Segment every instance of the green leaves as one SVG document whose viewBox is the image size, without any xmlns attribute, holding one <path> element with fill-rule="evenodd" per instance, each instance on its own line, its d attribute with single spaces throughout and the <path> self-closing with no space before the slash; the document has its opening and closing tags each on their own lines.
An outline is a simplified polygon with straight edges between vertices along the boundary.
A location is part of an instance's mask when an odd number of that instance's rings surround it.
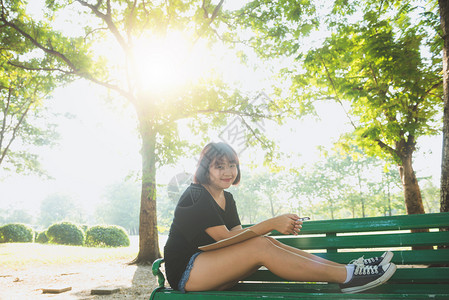
<svg viewBox="0 0 449 300">
<path fill-rule="evenodd" d="M 90 69 L 93 67 L 88 43 L 82 37 L 74 38 L 66 37 L 60 32 L 53 30 L 49 20 L 33 20 L 26 12 L 26 2 L 4 0 L 2 4 L 0 42 L 2 46 L 0 50 L 0 102 L 1 106 L 0 127 L 0 163 L 4 169 L 20 172 L 35 172 L 39 174 L 44 174 L 39 165 L 37 156 L 26 151 L 19 151 L 14 149 L 14 144 L 33 145 L 52 145 L 57 137 L 53 124 L 35 125 L 38 119 L 45 119 L 42 103 L 55 88 L 74 79 L 74 75 L 89 77 L 101 73 Z M 63 7 L 54 1 L 46 1 L 49 8 L 54 9 Z"/>
<path fill-rule="evenodd" d="M 47 122 L 37 122 L 37 118 L 41 117 L 45 110 L 42 106 L 42 101 L 55 86 L 52 77 L 35 71 L 18 68 L 11 64 L 10 58 L 14 52 L 12 51 L 3 51 L 4 56 L 0 56 L 0 164 L 3 169 L 23 173 L 35 172 L 40 175 L 46 174 L 41 168 L 36 155 L 31 152 L 16 149 L 15 144 L 32 145 L 40 146 L 53 144 L 58 137 L 55 130 L 55 126 Z"/>
<path fill-rule="evenodd" d="M 302 36 L 308 35 L 312 30 L 317 28 L 319 24 L 317 17 L 315 13 L 316 7 L 311 2 L 306 0 L 300 1 L 273 1 L 250 1 L 239 10 L 234 12 L 228 12 L 225 24 L 229 27 L 226 32 L 227 40 L 234 41 L 238 40 L 253 47 L 257 52 L 259 56 L 268 59 L 274 56 L 295 54 L 294 50 L 299 48 L 300 44 L 295 40 Z M 246 32 L 246 27 L 250 27 L 253 31 L 254 35 L 249 38 L 244 35 L 238 36 L 238 32 Z"/>
<path fill-rule="evenodd" d="M 241 26 L 251 30 L 250 44 L 262 58 L 267 59 L 288 55 L 296 59 L 281 72 L 286 80 L 291 80 L 290 101 L 301 107 L 296 116 L 312 112 L 314 103 L 320 100 L 333 100 L 342 105 L 354 130 L 353 135 L 344 136 L 345 143 L 352 143 L 364 148 L 367 154 L 384 158 L 406 167 L 410 177 L 404 178 L 404 191 L 410 208 L 422 201 L 417 193 L 407 193 L 408 186 L 419 191 L 411 164 L 411 160 L 418 136 L 434 134 L 438 131 L 441 122 L 442 100 L 441 53 L 442 45 L 436 1 L 404 1 L 390 0 L 384 1 L 366 0 L 360 1 L 336 0 L 318 9 L 319 4 L 309 4 L 309 15 L 302 10 L 295 11 L 302 16 L 291 23 L 290 8 L 286 8 L 286 1 L 267 2 L 253 1 L 245 6 L 252 9 L 241 18 Z M 313 34 L 317 36 L 325 31 L 323 42 L 313 47 L 297 47 L 302 43 L 314 43 Z M 308 32 L 298 28 L 313 28 L 312 34 L 307 38 Z"/>
<path fill-rule="evenodd" d="M 380 141 L 394 149 L 396 142 L 409 136 L 418 136 L 431 133 L 428 125 L 441 108 L 437 94 L 441 94 L 441 78 L 435 74 L 435 66 L 423 60 L 423 47 L 427 47 L 420 32 L 422 28 L 411 23 L 405 6 L 397 12 L 397 18 L 390 21 L 379 19 L 379 11 L 365 11 L 363 18 L 365 22 L 358 24 L 341 24 L 338 32 L 327 39 L 322 47 L 309 53 L 303 61 L 308 73 L 319 78 L 310 85 L 320 87 L 321 92 L 337 100 L 351 103 L 351 114 L 363 130 L 356 131 L 361 137 L 369 139 L 374 145 Z M 315 93 L 315 97 L 321 98 L 323 94 Z M 298 84 L 302 81 L 296 80 L 297 85 L 306 88 Z M 384 9 L 385 14 L 391 12 Z"/>
<path fill-rule="evenodd" d="M 292 79 L 291 92 L 291 100 L 299 103 L 301 107 L 312 107 L 314 101 L 331 99 L 350 106 L 348 114 L 358 135 L 369 140 L 367 144 L 378 145 L 380 141 L 392 149 L 398 141 L 409 136 L 417 136 L 435 133 L 435 118 L 441 110 L 442 80 L 439 74 L 441 70 L 441 39 L 438 39 L 438 16 L 435 5 L 419 4 L 408 1 L 335 1 L 329 5 L 332 9 L 320 14 L 317 4 L 301 3 L 300 9 L 294 11 L 302 16 L 295 19 L 296 28 L 292 28 L 291 15 L 296 6 L 289 1 L 273 2 L 252 1 L 240 11 L 245 19 L 241 19 L 241 24 L 253 30 L 253 37 L 258 41 L 253 44 L 264 59 L 286 54 L 296 57 L 295 63 L 282 71 L 286 79 Z M 298 31 L 299 27 L 315 22 L 328 29 L 331 33 L 319 47 L 305 51 L 298 46 L 306 35 L 308 31 Z M 310 112 L 310 109 L 303 109 L 301 113 Z"/>
</svg>

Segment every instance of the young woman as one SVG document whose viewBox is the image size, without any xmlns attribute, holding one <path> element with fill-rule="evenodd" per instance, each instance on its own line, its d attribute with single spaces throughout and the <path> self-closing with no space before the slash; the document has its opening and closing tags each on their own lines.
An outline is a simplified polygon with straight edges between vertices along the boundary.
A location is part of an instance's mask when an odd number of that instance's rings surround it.
<svg viewBox="0 0 449 300">
<path fill-rule="evenodd" d="M 168 239 L 164 251 L 165 264 L 167 278 L 172 288 L 183 292 L 190 291 L 223 290 L 230 288 L 263 266 L 275 274 L 289 281 L 322 282 L 340 283 L 341 291 L 347 293 L 354 293 L 369 289 L 387 281 L 396 270 L 396 266 L 390 262 L 392 255 L 389 251 L 378 257 L 367 259 L 359 258 L 351 264 L 345 265 L 332 262 L 298 249 L 282 244 L 275 239 L 264 235 L 274 230 L 287 234 L 297 235 L 302 226 L 302 222 L 297 214 L 286 214 L 266 220 L 251 227 L 258 236 L 236 244 L 210 251 L 200 251 L 198 247 L 231 237 L 243 231 L 232 194 L 224 190 L 239 183 L 241 176 L 238 155 L 227 143 L 210 143 L 202 150 L 193 182 L 182 195 L 176 207 Z"/>
</svg>

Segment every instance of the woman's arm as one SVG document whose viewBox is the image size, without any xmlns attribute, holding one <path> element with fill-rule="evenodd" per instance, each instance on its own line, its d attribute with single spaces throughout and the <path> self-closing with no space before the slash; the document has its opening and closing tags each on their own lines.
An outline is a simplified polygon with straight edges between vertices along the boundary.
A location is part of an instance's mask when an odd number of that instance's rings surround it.
<svg viewBox="0 0 449 300">
<path fill-rule="evenodd" d="M 218 226 L 210 227 L 205 230 L 208 235 L 213 238 L 217 242 L 224 239 L 229 238 L 236 235 L 240 233 L 244 230 L 241 225 L 236 226 L 230 230 L 229 231 L 225 225 L 220 225 Z"/>
<path fill-rule="evenodd" d="M 271 231 L 276 230 L 284 234 L 292 234 L 297 235 L 300 230 L 302 226 L 302 222 L 296 214 L 287 214 L 278 216 L 261 222 L 250 227 L 249 228 L 257 234 L 260 235 L 264 235 L 271 232 Z M 206 233 L 210 236 L 216 241 L 219 241 L 224 239 L 229 238 L 240 233 L 245 230 L 241 225 L 236 226 L 229 231 L 224 224 L 219 226 L 210 227 L 206 229 Z"/>
</svg>

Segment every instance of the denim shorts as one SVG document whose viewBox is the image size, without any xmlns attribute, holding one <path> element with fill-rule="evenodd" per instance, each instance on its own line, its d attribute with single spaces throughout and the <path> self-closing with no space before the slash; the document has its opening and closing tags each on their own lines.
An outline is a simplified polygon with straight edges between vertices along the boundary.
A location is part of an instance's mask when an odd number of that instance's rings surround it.
<svg viewBox="0 0 449 300">
<path fill-rule="evenodd" d="M 198 252 L 194 254 L 193 254 L 190 259 L 188 264 L 184 272 L 178 285 L 178 289 L 183 293 L 185 293 L 185 286 L 189 278 L 191 270 L 193 267 L 194 261 L 198 255 L 202 253 L 203 252 Z"/>
</svg>

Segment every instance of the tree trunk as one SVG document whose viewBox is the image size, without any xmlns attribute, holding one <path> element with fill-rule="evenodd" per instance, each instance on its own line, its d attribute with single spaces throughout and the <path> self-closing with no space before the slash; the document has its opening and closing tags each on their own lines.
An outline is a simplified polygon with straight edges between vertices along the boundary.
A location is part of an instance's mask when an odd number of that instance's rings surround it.
<svg viewBox="0 0 449 300">
<path fill-rule="evenodd" d="M 447 0 L 439 0 L 440 21 L 443 34 L 444 45 L 443 50 L 443 79 L 444 101 L 443 133 L 443 141 L 442 158 L 441 175 L 440 208 L 440 212 L 449 212 L 449 35 L 449 4 Z"/>
<path fill-rule="evenodd" d="M 407 214 L 424 214 L 425 212 L 424 208 L 421 194 L 418 182 L 412 164 L 412 155 L 415 149 L 415 143 L 413 137 L 409 137 L 407 141 L 401 140 L 397 143 L 396 147 L 398 156 L 401 160 L 401 164 L 399 167 L 399 172 L 402 182 Z"/>
<path fill-rule="evenodd" d="M 403 159 L 402 166 L 399 166 L 399 171 L 403 187 L 404 196 L 406 207 L 407 214 L 424 214 L 425 212 L 422 199 L 420 189 L 416 177 L 415 173 L 412 166 L 412 161 L 411 157 L 407 157 Z"/>
<path fill-rule="evenodd" d="M 142 143 L 141 155 L 142 159 L 142 179 L 141 202 L 140 213 L 139 236 L 139 252 L 137 258 L 132 262 L 140 264 L 152 263 L 157 258 L 161 257 L 159 247 L 157 225 L 156 194 L 156 131 L 147 110 L 140 108 L 137 112 L 139 119 L 139 126 Z"/>
<path fill-rule="evenodd" d="M 443 39 L 444 43 L 443 50 L 443 97 L 444 101 L 443 126 L 443 144 L 442 155 L 441 176 L 440 199 L 440 212 L 449 212 L 449 35 L 449 4 L 447 0 L 439 0 L 440 21 L 443 34 Z M 440 231 L 449 231 L 449 228 L 440 228 Z M 449 248 L 446 246 L 441 246 L 438 248 Z"/>
<path fill-rule="evenodd" d="M 392 215 L 391 202 L 390 184 L 388 182 L 388 187 L 387 185 L 388 191 L 387 195 L 388 199 L 388 216 L 391 216 Z"/>
<path fill-rule="evenodd" d="M 414 171 L 412 165 L 412 155 L 415 148 L 415 143 L 413 138 L 409 137 L 408 141 L 401 140 L 398 144 L 398 149 L 400 149 L 400 157 L 403 165 L 399 166 L 399 171 L 403 187 L 405 201 L 407 214 L 424 214 L 425 212 L 424 208 L 421 194 L 418 182 Z M 433 249 L 433 246 L 415 246 L 411 248 L 414 250 L 425 249 Z M 414 229 L 410 232 L 428 232 L 428 229 Z"/>
</svg>

